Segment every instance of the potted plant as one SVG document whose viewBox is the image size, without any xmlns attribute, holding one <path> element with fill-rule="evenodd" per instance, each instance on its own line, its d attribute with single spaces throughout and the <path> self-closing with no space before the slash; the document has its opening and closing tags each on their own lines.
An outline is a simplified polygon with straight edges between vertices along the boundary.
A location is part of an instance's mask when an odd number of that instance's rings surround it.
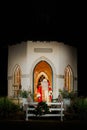
<svg viewBox="0 0 87 130">
<path fill-rule="evenodd" d="M 27 98 L 29 94 L 29 92 L 28 91 L 23 89 L 24 90 L 20 90 L 20 97 L 25 98 Z"/>
<path fill-rule="evenodd" d="M 77 93 L 74 91 L 73 90 L 69 92 L 68 90 L 64 88 L 63 90 L 59 89 L 59 91 L 62 96 L 65 107 L 66 110 L 68 105 L 69 107 L 71 103 L 71 101 L 72 101 L 77 97 Z"/>
<path fill-rule="evenodd" d="M 59 89 L 59 93 L 61 94 L 63 98 L 67 98 L 72 99 L 76 97 L 76 93 L 74 91 L 70 91 L 70 92 L 66 89 L 64 87 L 63 91 L 62 89 Z"/>
<path fill-rule="evenodd" d="M 72 95 L 73 97 L 72 92 L 70 92 L 64 88 L 63 90 L 61 89 L 59 89 L 59 92 L 63 99 L 63 101 L 65 105 L 65 106 L 69 106 L 71 101 L 71 99 Z"/>
<path fill-rule="evenodd" d="M 20 90 L 19 96 L 22 98 L 23 106 L 25 106 L 23 105 L 27 102 L 28 94 L 29 96 L 29 91 L 22 89 L 24 90 Z"/>
</svg>

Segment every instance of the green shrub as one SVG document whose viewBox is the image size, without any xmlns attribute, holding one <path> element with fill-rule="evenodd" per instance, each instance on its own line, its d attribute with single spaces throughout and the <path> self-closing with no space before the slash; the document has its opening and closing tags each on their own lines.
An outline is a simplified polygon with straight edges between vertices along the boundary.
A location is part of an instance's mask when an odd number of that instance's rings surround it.
<svg viewBox="0 0 87 130">
<path fill-rule="evenodd" d="M 78 119 L 87 119 L 87 98 L 77 97 L 79 98 L 74 99 L 69 107 L 68 106 L 67 112 L 71 113 L 73 117 L 74 114 L 75 116 L 75 118 Z"/>
<path fill-rule="evenodd" d="M 9 98 L 5 97 L 0 97 L 0 117 L 8 117 L 13 114 L 20 110 L 20 109 L 19 105 L 17 105 L 10 100 Z"/>
</svg>

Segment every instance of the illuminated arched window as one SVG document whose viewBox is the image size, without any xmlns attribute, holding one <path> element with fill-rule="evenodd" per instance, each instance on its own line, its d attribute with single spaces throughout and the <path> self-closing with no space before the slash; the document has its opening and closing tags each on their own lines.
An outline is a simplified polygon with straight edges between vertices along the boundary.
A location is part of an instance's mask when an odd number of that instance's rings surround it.
<svg viewBox="0 0 87 130">
<path fill-rule="evenodd" d="M 14 72 L 14 84 L 20 85 L 21 83 L 21 71 L 19 66 L 17 66 Z"/>
<path fill-rule="evenodd" d="M 21 88 L 21 70 L 19 65 L 16 65 L 13 76 L 13 82 L 14 92 L 14 96 L 18 96 L 19 91 Z"/>
<path fill-rule="evenodd" d="M 69 64 L 65 69 L 65 85 L 64 85 L 66 90 L 70 91 L 69 92 L 73 90 L 73 73 L 71 68 Z"/>
</svg>

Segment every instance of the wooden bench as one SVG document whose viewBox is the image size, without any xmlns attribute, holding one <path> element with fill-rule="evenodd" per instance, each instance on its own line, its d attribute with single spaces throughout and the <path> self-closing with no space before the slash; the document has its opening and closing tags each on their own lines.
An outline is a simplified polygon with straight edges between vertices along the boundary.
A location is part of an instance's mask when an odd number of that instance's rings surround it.
<svg viewBox="0 0 87 130">
<path fill-rule="evenodd" d="M 50 113 L 46 114 L 43 114 L 40 116 L 45 117 L 58 117 L 56 116 L 62 117 L 60 118 L 62 122 L 63 121 L 64 111 L 64 106 L 63 102 L 50 102 L 52 103 L 48 103 L 46 104 L 50 107 L 49 108 Z M 37 106 L 38 102 L 30 102 L 25 104 L 26 110 L 25 108 L 26 112 L 26 119 L 27 121 L 29 117 L 36 116 L 35 113 L 33 113 L 35 109 Z"/>
</svg>

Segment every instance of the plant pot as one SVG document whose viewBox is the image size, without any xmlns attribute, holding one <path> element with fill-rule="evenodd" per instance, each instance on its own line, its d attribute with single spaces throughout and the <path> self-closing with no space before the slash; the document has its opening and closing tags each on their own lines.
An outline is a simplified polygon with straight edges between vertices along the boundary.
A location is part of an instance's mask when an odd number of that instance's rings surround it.
<svg viewBox="0 0 87 130">
<path fill-rule="evenodd" d="M 70 98 L 64 98 L 63 101 L 64 103 L 64 107 L 66 111 L 67 109 L 67 107 L 70 106 Z"/>
<path fill-rule="evenodd" d="M 64 98 L 63 100 L 65 105 L 68 105 L 69 107 L 70 103 L 70 98 Z"/>
<path fill-rule="evenodd" d="M 25 104 L 27 103 L 27 98 L 22 98 L 23 107 L 24 105 Z"/>
</svg>

